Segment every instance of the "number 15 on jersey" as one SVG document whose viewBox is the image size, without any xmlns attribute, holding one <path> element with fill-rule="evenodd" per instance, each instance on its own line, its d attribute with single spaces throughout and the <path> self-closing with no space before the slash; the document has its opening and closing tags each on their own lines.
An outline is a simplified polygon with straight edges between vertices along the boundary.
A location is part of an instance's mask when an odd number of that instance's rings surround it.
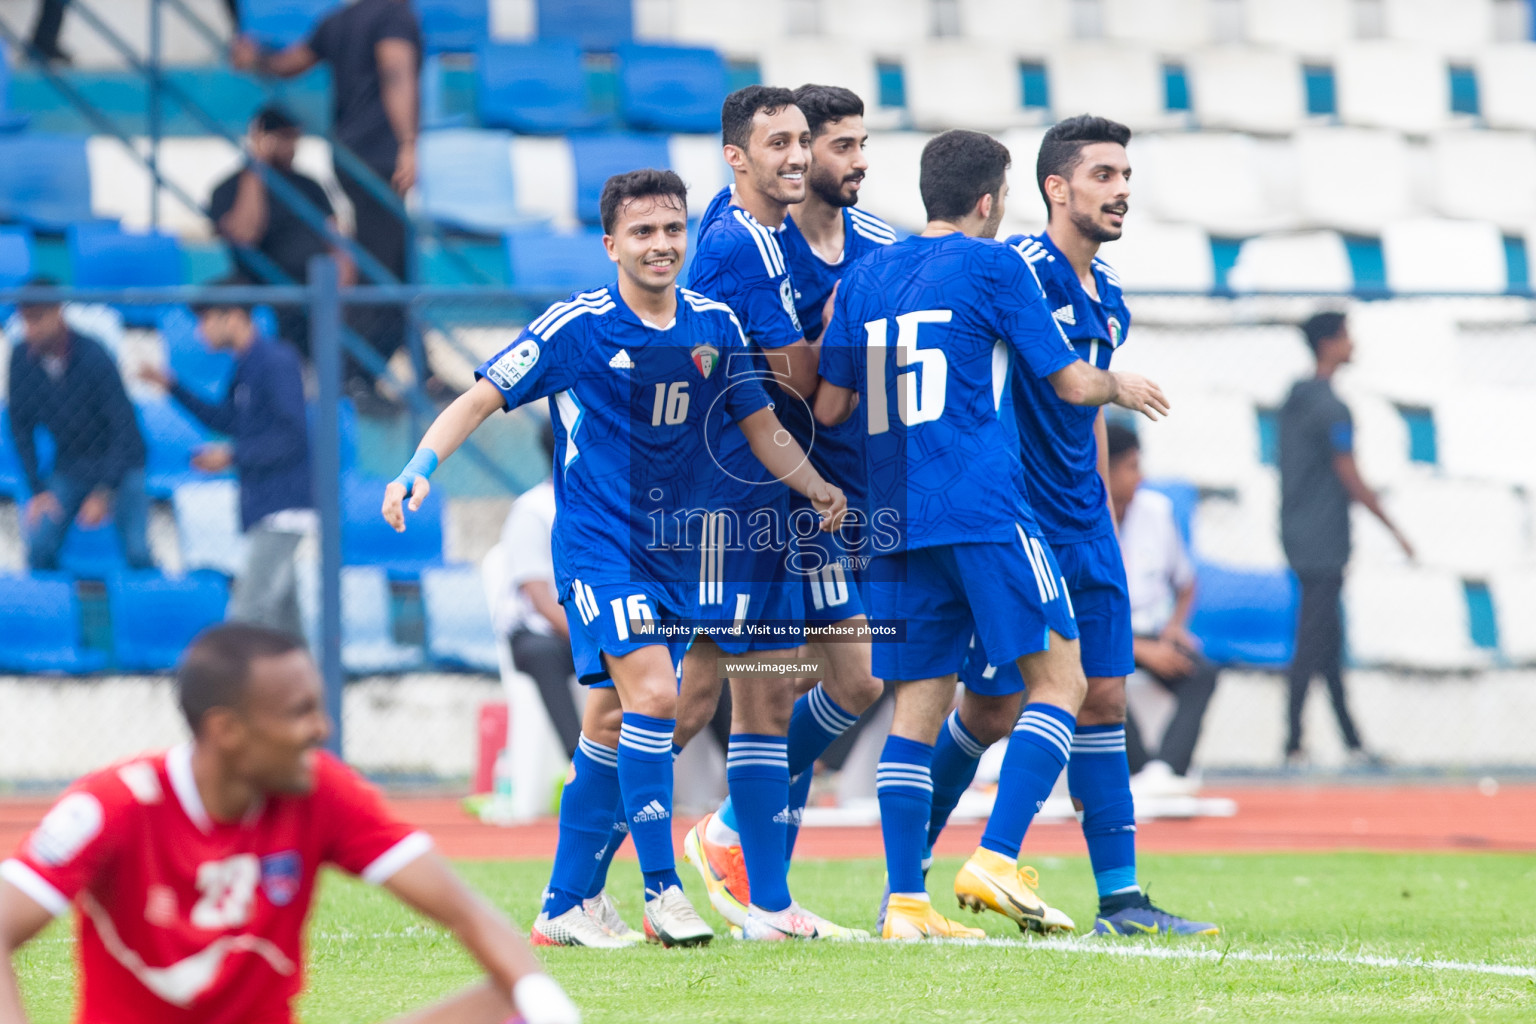
<svg viewBox="0 0 1536 1024">
<path fill-rule="evenodd" d="M 953 316 L 952 310 L 914 310 L 896 317 L 897 413 L 902 424 L 909 427 L 936 420 L 944 413 L 947 387 L 948 360 L 941 348 L 921 348 L 919 333 L 920 325 L 949 323 Z M 889 318 L 882 318 L 866 323 L 868 396 L 868 431 L 871 436 L 887 432 L 891 425 L 888 406 L 886 362 L 889 345 Z"/>
</svg>

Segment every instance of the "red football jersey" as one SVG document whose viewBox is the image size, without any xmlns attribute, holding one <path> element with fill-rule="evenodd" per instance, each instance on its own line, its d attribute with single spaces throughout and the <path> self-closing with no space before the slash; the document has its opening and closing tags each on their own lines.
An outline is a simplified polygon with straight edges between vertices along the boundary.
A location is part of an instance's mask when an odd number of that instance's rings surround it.
<svg viewBox="0 0 1536 1024">
<path fill-rule="evenodd" d="M 390 817 L 378 792 L 332 755 L 317 755 L 314 792 L 306 796 L 272 795 L 237 824 L 211 821 L 192 778 L 189 744 L 131 761 L 88 775 L 72 786 L 11 858 L 0 865 L 0 876 L 58 915 L 73 903 L 78 909 L 81 990 L 76 1019 L 81 1024 L 290 1024 L 291 1003 L 303 984 L 303 931 L 320 865 L 328 862 L 378 885 L 431 847 L 431 838 Z"/>
</svg>

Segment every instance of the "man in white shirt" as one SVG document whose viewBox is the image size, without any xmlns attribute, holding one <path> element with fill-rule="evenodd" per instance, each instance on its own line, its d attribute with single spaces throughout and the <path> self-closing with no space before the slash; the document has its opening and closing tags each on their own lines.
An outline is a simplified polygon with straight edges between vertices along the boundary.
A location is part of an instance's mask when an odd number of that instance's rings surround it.
<svg viewBox="0 0 1536 1024">
<path fill-rule="evenodd" d="M 1201 654 L 1199 642 L 1187 629 L 1195 592 L 1195 571 L 1167 496 L 1142 486 L 1137 435 L 1131 429 L 1113 423 L 1108 427 L 1109 487 L 1128 581 L 1136 667 L 1174 695 L 1177 706 L 1156 752 L 1146 751 L 1132 716 L 1127 717 L 1127 749 L 1130 766 L 1144 788 L 1188 789 L 1171 778 L 1187 776 L 1204 714 L 1216 686 L 1218 667 Z"/>
<path fill-rule="evenodd" d="M 527 490 L 514 502 L 501 532 L 501 546 L 506 563 L 506 588 L 496 607 L 496 625 L 501 635 L 508 638 L 515 668 L 533 678 L 568 758 L 574 756 L 581 731 L 581 720 L 568 683 L 575 672 L 565 612 L 557 597 L 550 541 L 556 512 L 554 484 L 548 479 Z M 553 460 L 554 442 L 551 428 L 547 421 L 541 425 L 541 440 L 548 462 Z"/>
</svg>

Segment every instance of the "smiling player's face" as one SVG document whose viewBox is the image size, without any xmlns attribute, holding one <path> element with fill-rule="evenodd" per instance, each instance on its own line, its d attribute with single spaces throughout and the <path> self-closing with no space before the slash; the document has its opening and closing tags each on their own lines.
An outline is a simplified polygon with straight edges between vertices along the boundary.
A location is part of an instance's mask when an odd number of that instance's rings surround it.
<svg viewBox="0 0 1536 1024">
<path fill-rule="evenodd" d="M 790 104 L 771 115 L 761 110 L 755 114 L 745 162 L 753 187 L 764 196 L 776 202 L 791 204 L 803 202 L 806 192 L 806 173 L 811 161 L 811 138 L 804 112 Z"/>
<path fill-rule="evenodd" d="M 330 722 L 323 706 L 321 678 L 307 651 L 298 650 L 280 655 L 253 659 L 239 708 L 234 709 L 232 727 L 224 736 L 238 775 L 262 792 L 303 794 L 313 788 L 314 754 L 330 735 Z"/>
<path fill-rule="evenodd" d="M 1100 243 L 1117 240 L 1121 236 L 1131 190 L 1130 185 L 1131 169 L 1125 148 L 1118 143 L 1102 142 L 1084 146 L 1068 183 L 1065 212 L 1079 232 L 1091 240 Z"/>
<path fill-rule="evenodd" d="M 672 288 L 682 268 L 687 249 L 687 221 L 685 206 L 674 196 L 645 196 L 629 200 L 619 209 L 613 232 L 603 238 L 610 259 L 618 264 L 622 277 L 649 291 L 657 292 Z"/>
<path fill-rule="evenodd" d="M 857 205 L 860 186 L 868 168 L 865 147 L 868 137 L 861 116 L 854 115 L 825 123 L 812 145 L 812 162 L 807 174 L 808 187 L 824 202 L 831 206 L 844 207 Z"/>
</svg>

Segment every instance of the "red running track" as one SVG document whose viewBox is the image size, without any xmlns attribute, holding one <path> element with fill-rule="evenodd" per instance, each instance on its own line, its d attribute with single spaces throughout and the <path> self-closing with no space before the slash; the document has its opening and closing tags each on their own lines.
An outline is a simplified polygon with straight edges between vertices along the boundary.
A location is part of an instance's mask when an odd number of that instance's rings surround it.
<svg viewBox="0 0 1536 1024">
<path fill-rule="evenodd" d="M 1505 785 L 1489 796 L 1470 785 L 1296 786 L 1218 786 L 1201 793 L 1234 799 L 1239 809 L 1234 817 L 1148 822 L 1138 828 L 1138 848 L 1149 853 L 1227 853 L 1276 851 L 1367 850 L 1412 851 L 1536 851 L 1536 785 Z M 484 825 L 467 816 L 453 798 L 400 797 L 391 802 L 400 816 L 434 834 L 442 851 L 453 857 L 471 859 L 550 859 L 555 849 L 556 827 L 552 819 L 506 829 Z M 811 858 L 876 858 L 882 854 L 879 827 L 809 828 L 801 832 L 796 855 Z M 47 809 L 47 800 L 0 800 L 0 852 L 10 852 Z M 1025 849 L 1027 855 L 1075 855 L 1087 852 L 1076 824 L 1041 824 L 1031 828 Z M 967 855 L 979 841 L 981 825 L 956 825 L 946 831 L 937 849 L 940 854 Z M 691 822 L 678 823 L 678 839 Z M 620 856 L 634 856 L 628 844 Z"/>
</svg>

